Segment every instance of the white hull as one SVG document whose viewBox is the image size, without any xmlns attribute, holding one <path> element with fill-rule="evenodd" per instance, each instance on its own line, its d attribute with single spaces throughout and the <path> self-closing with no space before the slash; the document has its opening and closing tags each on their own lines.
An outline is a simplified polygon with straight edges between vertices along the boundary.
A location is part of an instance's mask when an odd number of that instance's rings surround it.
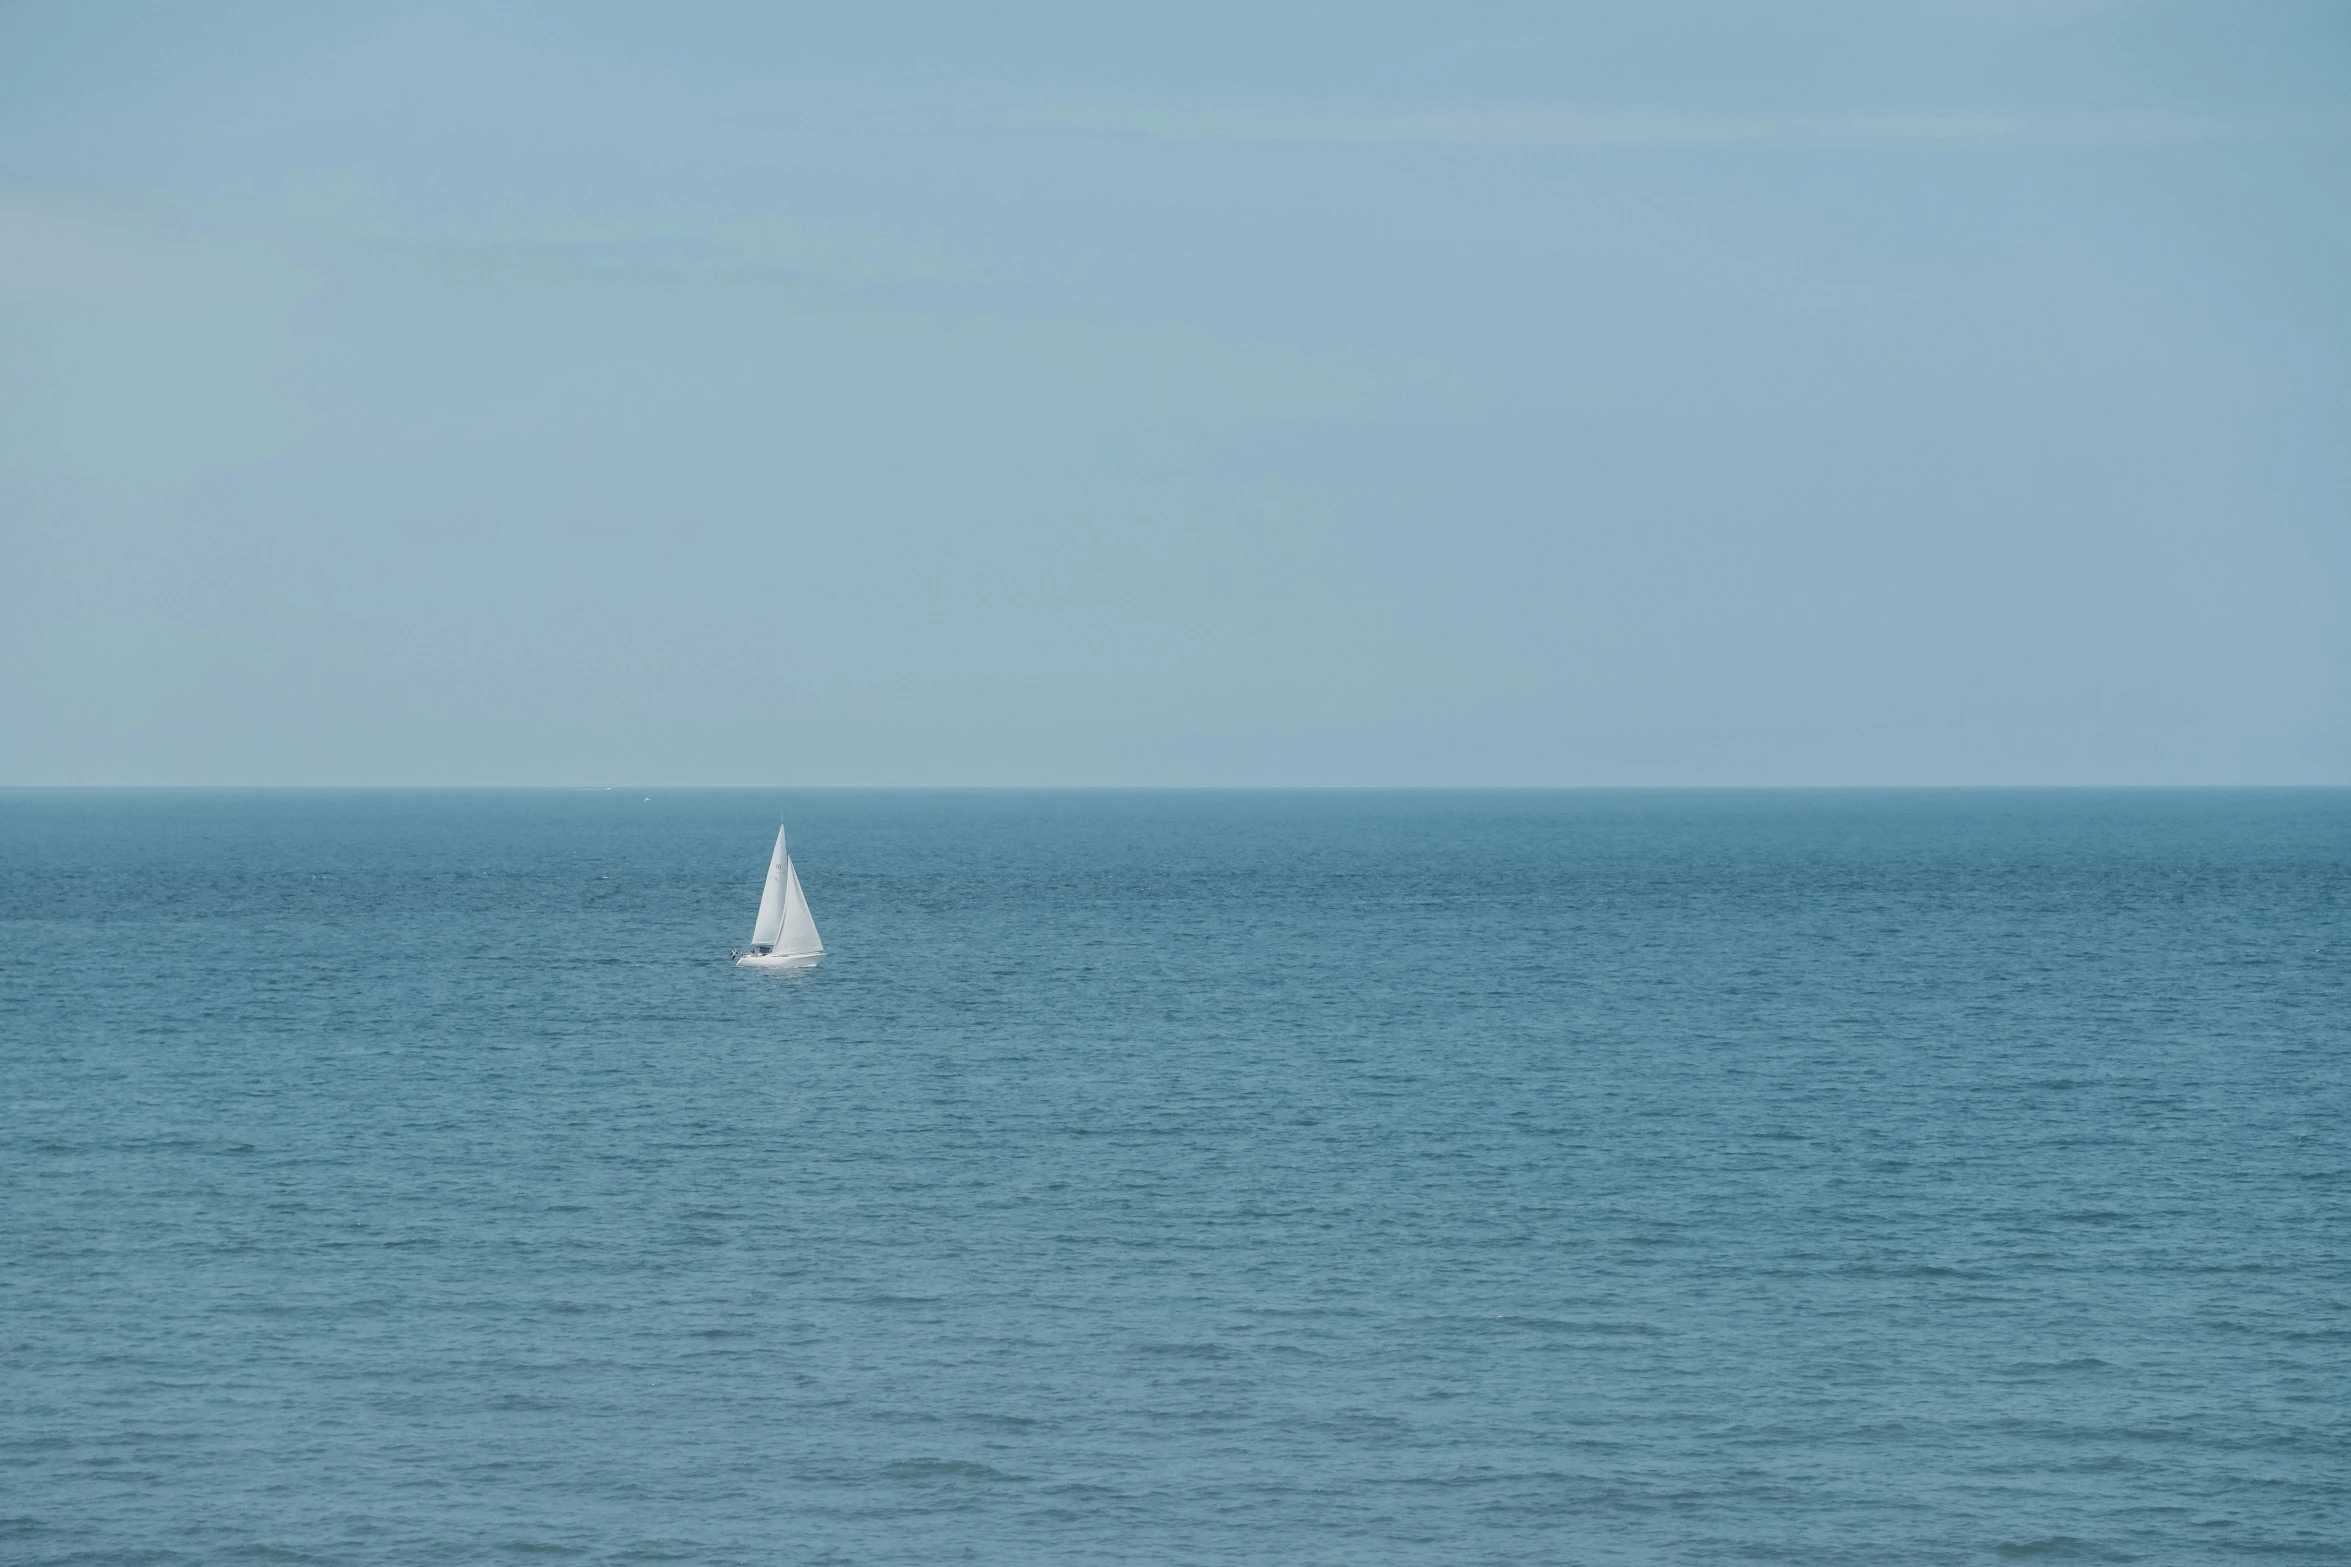
<svg viewBox="0 0 2351 1567">
<path fill-rule="evenodd" d="M 768 954 L 746 953 L 737 958 L 735 966 L 780 970 L 812 967 L 820 961 L 823 954 L 818 952 L 801 954 Z"/>
</svg>

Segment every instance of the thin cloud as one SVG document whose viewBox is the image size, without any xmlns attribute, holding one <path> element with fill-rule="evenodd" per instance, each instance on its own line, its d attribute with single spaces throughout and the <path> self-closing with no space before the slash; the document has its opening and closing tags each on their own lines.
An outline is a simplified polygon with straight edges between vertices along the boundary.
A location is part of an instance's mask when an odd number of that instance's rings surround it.
<svg viewBox="0 0 2351 1567">
<path fill-rule="evenodd" d="M 1657 108 L 1380 112 L 1260 110 L 1045 109 L 988 116 L 986 129 L 1186 142 L 1377 148 L 1393 147 L 1594 150 L 1733 146 L 1940 145 L 1963 146 L 2158 145 L 2247 140 L 2339 138 L 2351 131 L 2351 117 L 2063 111 L 2000 108 L 1844 112 L 1825 114 L 1726 114 Z"/>
</svg>

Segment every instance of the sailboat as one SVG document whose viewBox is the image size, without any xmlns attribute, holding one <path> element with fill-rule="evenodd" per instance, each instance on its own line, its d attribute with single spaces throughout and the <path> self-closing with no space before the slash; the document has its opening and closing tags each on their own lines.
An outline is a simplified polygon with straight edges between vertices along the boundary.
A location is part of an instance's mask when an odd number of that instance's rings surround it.
<svg viewBox="0 0 2351 1567">
<path fill-rule="evenodd" d="M 779 827 L 755 923 L 750 949 L 737 955 L 737 966 L 778 969 L 802 968 L 815 964 L 823 953 L 823 947 L 793 864 L 788 856 L 784 831 Z"/>
</svg>

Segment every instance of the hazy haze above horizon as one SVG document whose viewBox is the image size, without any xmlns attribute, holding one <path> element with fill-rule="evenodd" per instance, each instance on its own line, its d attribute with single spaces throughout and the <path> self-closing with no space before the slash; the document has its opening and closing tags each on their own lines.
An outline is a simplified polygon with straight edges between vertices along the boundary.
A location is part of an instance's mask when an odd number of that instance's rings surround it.
<svg viewBox="0 0 2351 1567">
<path fill-rule="evenodd" d="M 1219 7 L 1116 19 L 1081 8 L 7 6 L 0 27 L 0 783 L 1313 784 L 2351 783 L 2351 9 L 2080 0 L 1790 4 Z"/>
</svg>

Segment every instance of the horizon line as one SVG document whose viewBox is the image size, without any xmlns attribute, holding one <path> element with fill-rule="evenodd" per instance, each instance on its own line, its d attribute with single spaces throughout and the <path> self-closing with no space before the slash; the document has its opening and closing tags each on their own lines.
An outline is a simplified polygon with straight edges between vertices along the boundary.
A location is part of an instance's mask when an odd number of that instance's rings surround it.
<svg viewBox="0 0 2351 1567">
<path fill-rule="evenodd" d="M 43 793 L 269 792 L 274 793 L 622 793 L 1099 793 L 1931 793 L 2289 792 L 2351 791 L 2351 781 L 2264 782 L 1896 783 L 1276 783 L 1265 784 L 1039 783 L 875 784 L 812 783 L 588 784 L 556 783 L 0 783 L 0 795 Z"/>
</svg>

